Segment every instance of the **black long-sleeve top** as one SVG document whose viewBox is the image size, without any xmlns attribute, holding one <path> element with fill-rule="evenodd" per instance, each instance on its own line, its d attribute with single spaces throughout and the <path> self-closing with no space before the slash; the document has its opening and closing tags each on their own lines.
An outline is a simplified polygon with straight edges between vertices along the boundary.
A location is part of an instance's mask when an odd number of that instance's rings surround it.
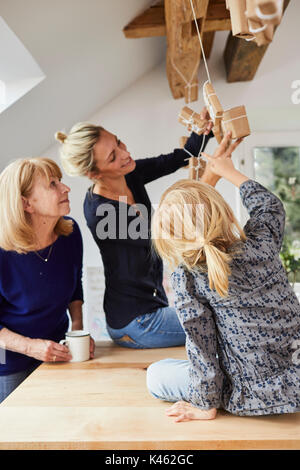
<svg viewBox="0 0 300 470">
<path fill-rule="evenodd" d="M 185 145 L 187 152 L 183 149 L 175 149 L 172 153 L 155 157 L 136 160 L 136 169 L 125 176 L 127 185 L 132 192 L 136 205 L 132 207 L 126 203 L 113 200 L 93 193 L 93 187 L 88 189 L 84 203 L 84 212 L 87 224 L 100 251 L 104 267 L 105 281 L 104 310 L 107 322 L 109 326 L 116 329 L 123 328 L 139 315 L 154 312 L 158 309 L 169 305 L 162 283 L 163 279 L 163 267 L 162 262 L 151 246 L 151 203 L 144 185 L 172 173 L 182 167 L 187 165 L 191 155 L 197 156 L 205 137 L 204 150 L 212 133 L 207 136 L 202 136 L 192 133 Z"/>
</svg>

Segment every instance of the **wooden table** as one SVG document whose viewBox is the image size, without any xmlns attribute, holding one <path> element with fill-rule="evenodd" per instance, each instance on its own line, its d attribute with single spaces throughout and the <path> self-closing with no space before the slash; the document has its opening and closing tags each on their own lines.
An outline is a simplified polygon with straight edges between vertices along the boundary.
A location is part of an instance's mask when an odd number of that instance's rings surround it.
<svg viewBox="0 0 300 470">
<path fill-rule="evenodd" d="M 169 404 L 151 397 L 146 388 L 146 367 L 157 360 L 169 357 L 185 359 L 185 351 L 183 347 L 146 350 L 132 350 L 118 347 L 111 342 L 97 344 L 95 359 L 84 363 L 43 364 L 16 389 L 0 406 L 0 449 L 139 449 L 189 449 L 225 450 L 232 449 L 300 449 L 300 413 L 294 414 L 254 417 L 237 417 L 224 412 L 219 412 L 215 420 L 177 423 L 163 414 Z"/>
</svg>

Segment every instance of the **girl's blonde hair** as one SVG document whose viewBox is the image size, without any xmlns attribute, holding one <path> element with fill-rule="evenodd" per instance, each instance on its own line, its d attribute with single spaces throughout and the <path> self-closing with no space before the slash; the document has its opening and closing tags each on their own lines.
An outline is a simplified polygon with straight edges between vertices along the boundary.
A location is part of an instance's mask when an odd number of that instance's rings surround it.
<svg viewBox="0 0 300 470">
<path fill-rule="evenodd" d="M 39 158 L 18 159 L 9 164 L 0 175 L 0 248 L 11 251 L 15 251 L 19 253 L 27 253 L 35 249 L 37 243 L 36 236 L 31 223 L 30 214 L 24 211 L 24 207 L 22 197 L 26 198 L 30 196 L 37 176 L 45 177 L 48 181 L 52 177 L 62 178 L 61 170 L 53 160 L 47 158 L 37 157 Z M 73 231 L 73 224 L 72 220 L 67 220 L 61 217 L 54 228 L 55 234 L 67 236 Z"/>
<path fill-rule="evenodd" d="M 177 182 L 165 191 L 152 219 L 152 232 L 153 246 L 161 257 L 166 260 L 172 270 L 182 263 L 190 271 L 200 271 L 208 273 L 209 285 L 210 289 L 215 289 L 222 298 L 228 296 L 228 278 L 231 272 L 230 263 L 235 255 L 242 250 L 242 242 L 246 242 L 246 236 L 235 217 L 231 209 L 220 194 L 211 186 L 195 180 L 182 180 Z"/>
<path fill-rule="evenodd" d="M 60 153 L 62 165 L 66 173 L 71 176 L 85 176 L 88 172 L 97 170 L 94 164 L 93 148 L 100 136 L 100 134 L 103 129 L 102 127 L 83 122 L 77 124 L 72 127 L 68 135 L 62 132 L 57 132 L 55 135 L 56 140 L 62 143 L 62 147 Z"/>
</svg>

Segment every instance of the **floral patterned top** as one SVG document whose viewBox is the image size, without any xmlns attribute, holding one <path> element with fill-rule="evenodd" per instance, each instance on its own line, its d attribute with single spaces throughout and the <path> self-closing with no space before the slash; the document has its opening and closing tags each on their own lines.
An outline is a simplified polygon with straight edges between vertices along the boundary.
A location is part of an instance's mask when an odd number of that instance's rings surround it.
<svg viewBox="0 0 300 470">
<path fill-rule="evenodd" d="M 252 180 L 247 180 L 240 187 L 241 200 L 251 216 L 244 228 L 247 239 L 240 254 L 236 255 L 231 265 L 231 274 L 229 278 L 229 297 L 221 298 L 216 291 L 210 289 L 207 274 L 203 272 L 191 273 L 181 266 L 171 275 L 175 295 L 175 306 L 182 325 L 186 333 L 186 348 L 190 365 L 189 402 L 203 409 L 222 408 L 236 415 L 257 415 L 286 413 L 300 411 L 300 304 L 289 282 L 279 256 L 284 232 L 285 214 L 281 201 L 260 184 Z"/>
</svg>

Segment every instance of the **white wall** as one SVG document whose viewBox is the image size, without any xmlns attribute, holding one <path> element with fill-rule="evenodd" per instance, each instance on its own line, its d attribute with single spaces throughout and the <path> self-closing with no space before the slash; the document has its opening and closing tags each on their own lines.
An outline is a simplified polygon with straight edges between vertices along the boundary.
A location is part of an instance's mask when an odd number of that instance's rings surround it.
<svg viewBox="0 0 300 470">
<path fill-rule="evenodd" d="M 85 119 L 161 61 L 164 56 L 165 38 L 142 39 L 138 41 L 125 39 L 122 28 L 152 1 L 149 0 L 0 0 L 0 14 L 35 59 L 45 74 L 46 79 L 0 115 L 0 170 L 13 158 L 39 154 L 53 142 L 53 136 L 58 127 L 71 126 L 73 122 Z M 10 54 L 6 44 L 1 42 L 0 46 L 4 54 Z"/>
<path fill-rule="evenodd" d="M 283 20 L 262 62 L 254 80 L 250 82 L 227 84 L 223 60 L 223 52 L 228 32 L 221 32 L 217 34 L 209 64 L 212 81 L 225 109 L 242 104 L 246 106 L 252 132 L 276 131 L 278 145 L 278 135 L 284 135 L 285 131 L 300 131 L 300 105 L 293 104 L 291 100 L 292 90 L 291 85 L 294 80 L 300 79 L 299 56 L 297 41 L 298 24 L 297 20 L 300 16 L 300 2 L 291 2 Z M 89 118 L 89 121 L 100 124 L 123 139 L 135 159 L 167 153 L 177 146 L 181 135 L 187 135 L 183 126 L 177 122 L 178 113 L 185 104 L 183 99 L 174 100 L 171 95 L 165 72 L 165 61 L 139 80 Z M 98 264 L 99 256 L 96 246 L 85 225 L 82 210 L 82 202 L 89 183 L 85 178 L 64 179 L 72 187 L 71 196 L 72 215 L 80 222 L 85 242 L 85 263 L 92 266 Z M 180 170 L 175 173 L 149 184 L 148 189 L 152 203 L 158 203 L 162 192 L 177 179 L 185 178 L 187 174 L 186 170 Z M 217 187 L 238 215 L 238 203 L 235 190 L 226 181 L 220 181 Z M 200 110 L 203 105 L 202 96 L 199 92 L 199 101 L 189 104 L 193 109 Z M 44 154 L 56 158 L 59 146 L 55 145 Z M 199 76 L 200 82 L 206 80 L 205 68 L 201 66 Z M 212 151 L 215 147 L 215 141 L 211 141 L 207 149 Z M 251 158 L 249 154 L 245 156 L 241 150 L 239 157 Z M 66 125 L 65 130 L 69 130 Z"/>
</svg>

